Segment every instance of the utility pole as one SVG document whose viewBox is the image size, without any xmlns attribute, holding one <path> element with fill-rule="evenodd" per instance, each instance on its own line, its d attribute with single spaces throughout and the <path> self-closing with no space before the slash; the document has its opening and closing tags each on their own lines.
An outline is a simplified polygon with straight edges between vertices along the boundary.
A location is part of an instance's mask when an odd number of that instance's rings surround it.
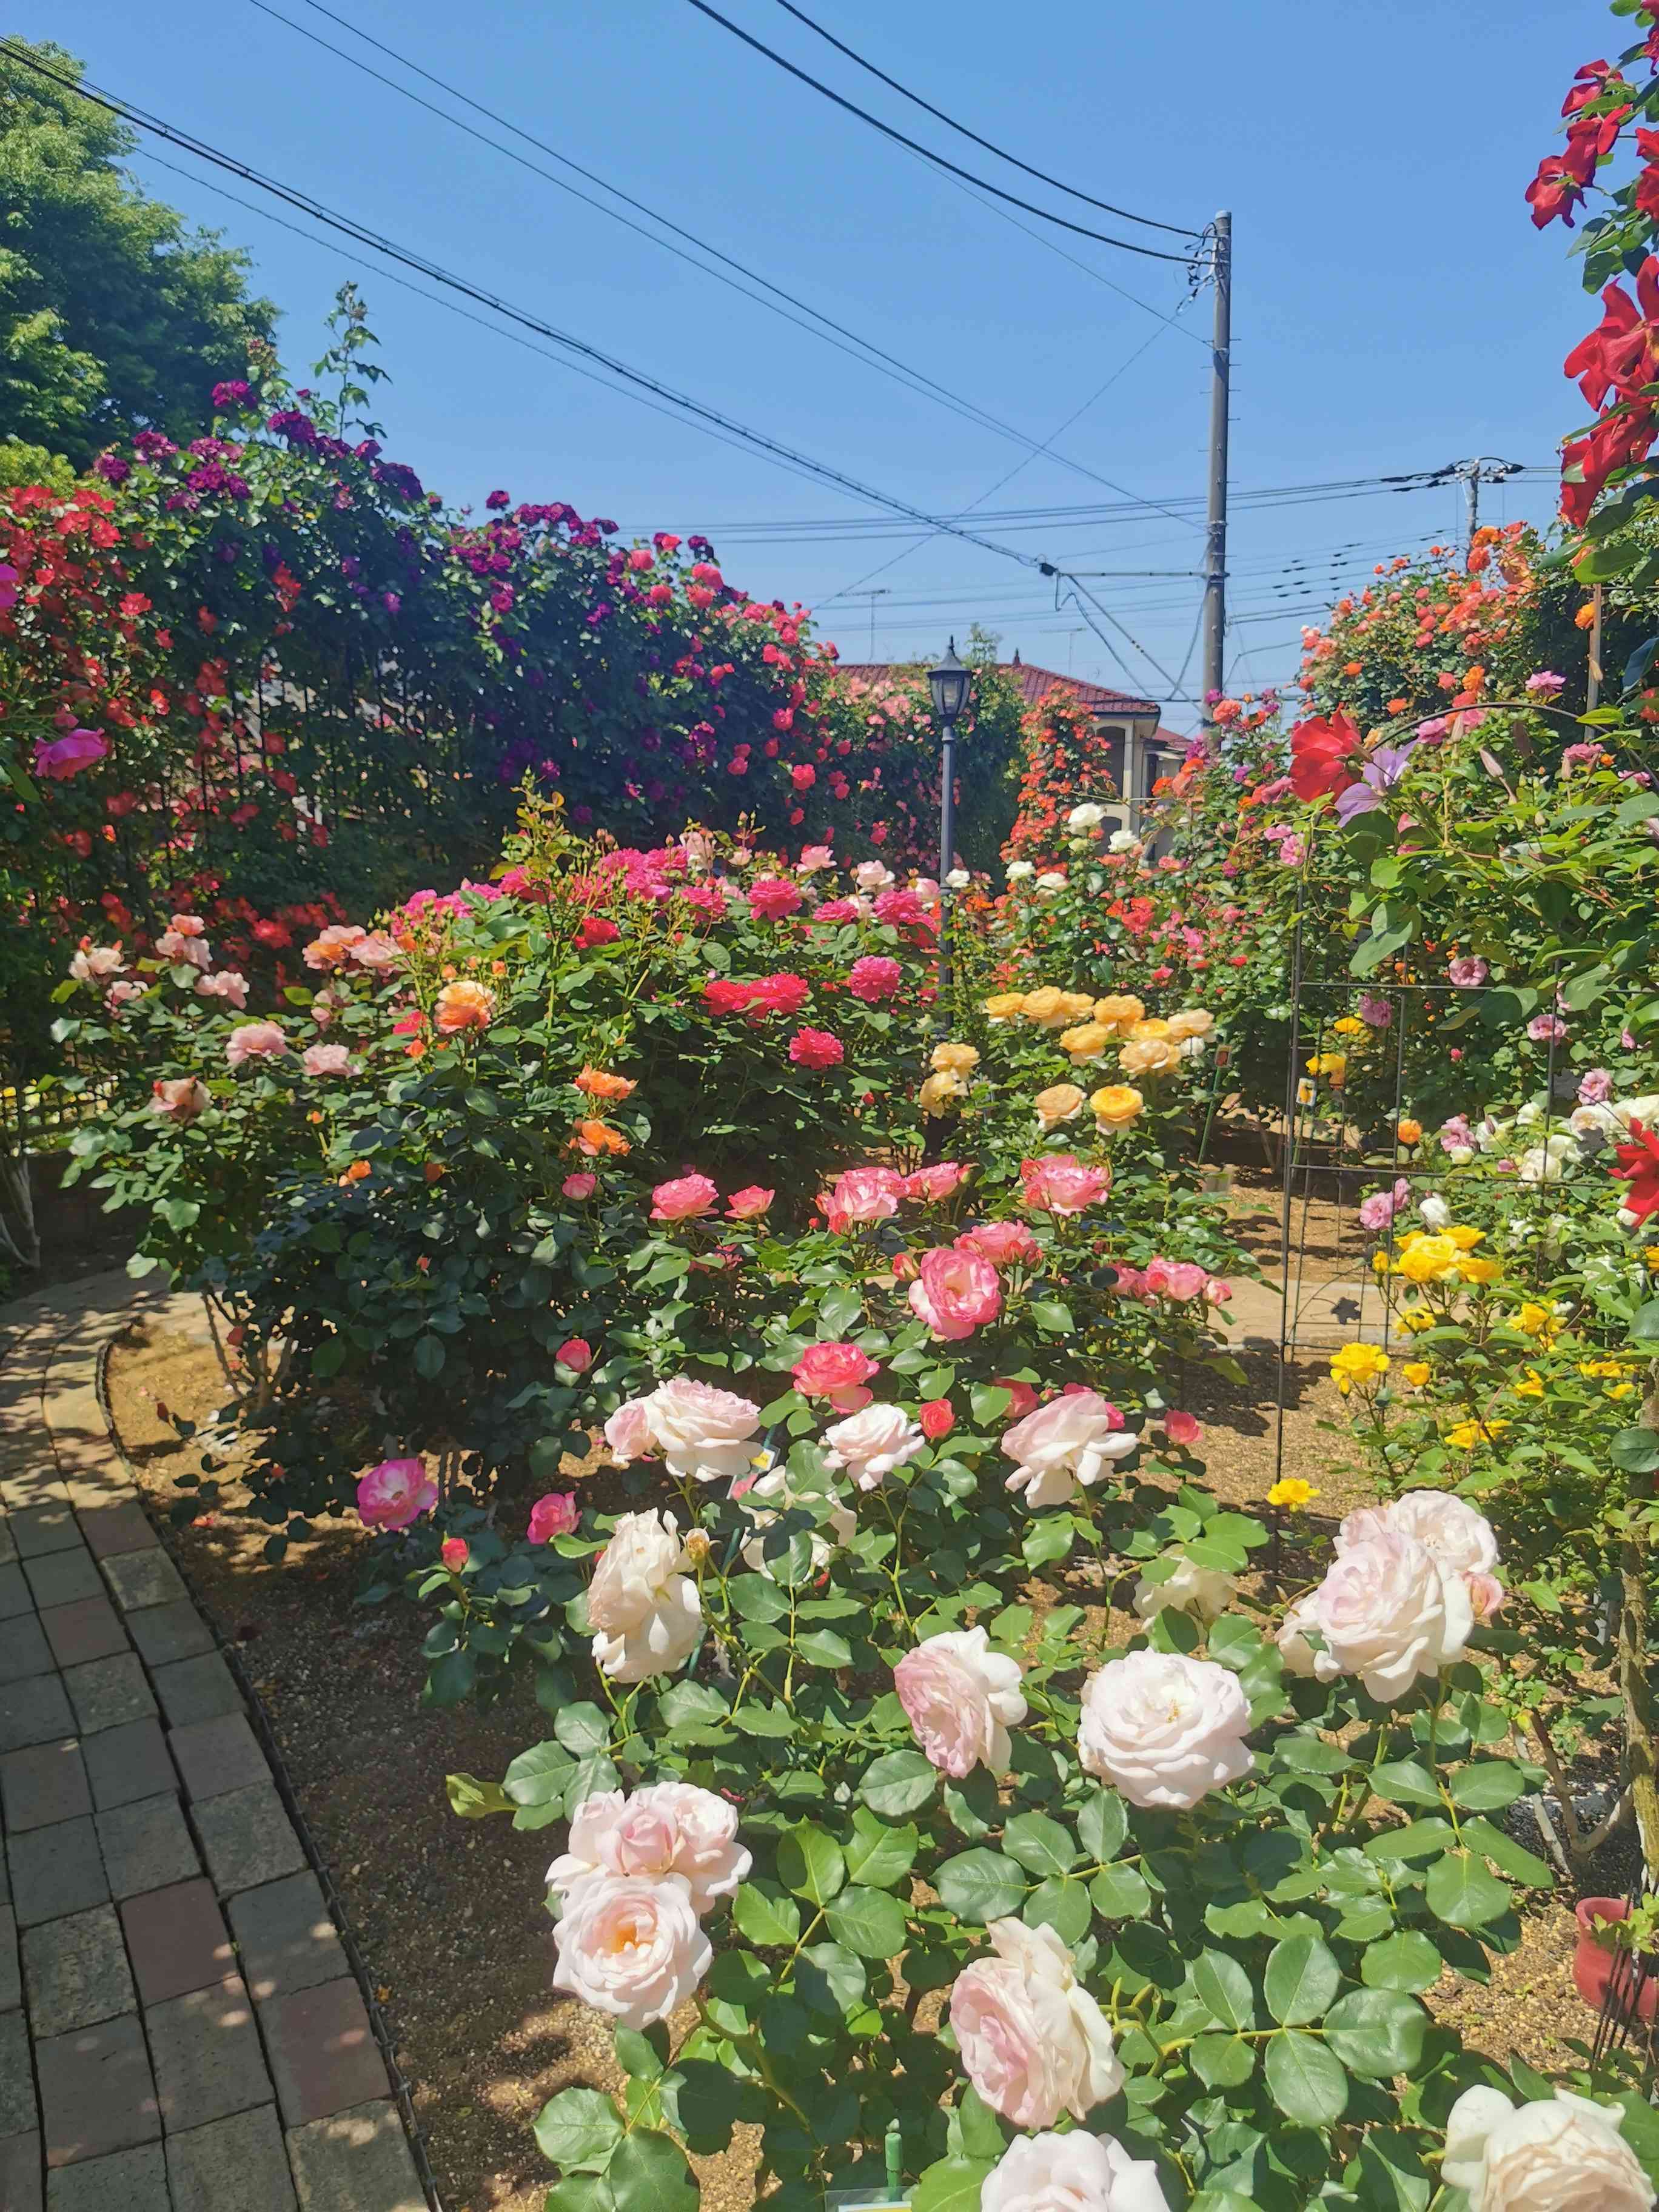
<svg viewBox="0 0 1659 2212">
<path fill-rule="evenodd" d="M 876 602 L 879 597 L 890 595 L 891 587 L 876 587 L 850 593 L 849 597 L 866 597 L 870 602 L 870 629 L 869 660 L 873 665 L 875 659 Z"/>
<path fill-rule="evenodd" d="M 1519 472 L 1523 465 L 1485 454 L 1449 465 L 1440 475 L 1462 481 L 1465 489 L 1467 526 L 1466 555 L 1474 549 L 1474 541 L 1480 525 L 1480 489 L 1482 483 L 1496 484 Z"/>
<path fill-rule="evenodd" d="M 1203 631 L 1203 718 L 1207 723 L 1212 718 L 1211 698 L 1224 690 L 1226 584 L 1232 238 L 1231 212 L 1218 212 L 1212 228 L 1211 273 L 1215 292 Z"/>
</svg>

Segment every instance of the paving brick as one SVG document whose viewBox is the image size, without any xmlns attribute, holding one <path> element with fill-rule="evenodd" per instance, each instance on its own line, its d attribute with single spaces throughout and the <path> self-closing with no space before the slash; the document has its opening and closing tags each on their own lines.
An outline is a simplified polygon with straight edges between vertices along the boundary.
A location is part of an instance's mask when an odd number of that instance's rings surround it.
<svg viewBox="0 0 1659 2212">
<path fill-rule="evenodd" d="M 31 1506 L 8 1515 L 19 1553 L 25 1559 L 77 1547 L 82 1540 L 70 1509 L 66 1501 Z"/>
<path fill-rule="evenodd" d="M 159 2139 L 161 2123 L 144 2039 L 137 2014 L 131 2013 L 62 2037 L 42 2039 L 35 2047 L 44 2115 L 47 2166 L 54 2168 Z"/>
<path fill-rule="evenodd" d="M 95 1820 L 112 1898 L 120 1899 L 192 1878 L 200 1872 L 200 1863 L 177 1796 L 170 1794 L 137 1801 L 97 1814 Z"/>
<path fill-rule="evenodd" d="M 224 1659 L 216 1651 L 160 1668 L 155 1674 L 156 1688 L 170 1727 L 178 1728 L 244 1710 L 241 1698 Z"/>
<path fill-rule="evenodd" d="M 10 1683 L 52 1671 L 53 1660 L 40 1621 L 32 1615 L 18 1615 L 0 1623 L 0 1684 Z"/>
<path fill-rule="evenodd" d="M 77 1515 L 80 1530 L 94 1555 L 101 1560 L 155 1545 L 155 1531 L 142 1508 L 130 1494 L 112 1498 L 109 1503 L 80 1507 Z"/>
<path fill-rule="evenodd" d="M 9 1437 L 0 1443 L 0 1451 L 8 1454 L 7 1471 L 0 1480 L 0 1498 L 9 1513 L 21 1512 L 37 1506 L 62 1505 L 68 1500 L 57 1464 L 43 1462 L 27 1447 Z"/>
<path fill-rule="evenodd" d="M 104 1594 L 95 1560 L 83 1545 L 75 1548 L 50 1553 L 24 1562 L 22 1568 L 36 1606 L 42 1610 Z"/>
<path fill-rule="evenodd" d="M 64 1680 L 84 1735 L 154 1715 L 156 1707 L 137 1655 L 128 1652 L 65 1670 Z"/>
<path fill-rule="evenodd" d="M 426 2212 L 427 2203 L 396 2106 L 383 2100 L 357 2106 L 290 2130 L 287 2138 L 301 2212 Z"/>
<path fill-rule="evenodd" d="M 15 1561 L 19 1556 L 15 1539 L 11 1532 L 8 1516 L 0 1512 L 0 1562 L 9 1563 Z"/>
<path fill-rule="evenodd" d="M 55 1675 L 44 1675 L 0 1686 L 0 1753 L 74 1735 L 76 1723 L 61 1679 Z"/>
<path fill-rule="evenodd" d="M 174 2212 L 294 2212 L 295 2198 L 283 2137 L 273 2106 L 268 2104 L 186 2133 L 171 2135 L 166 2147 Z M 368 2199 L 364 2199 L 363 2212 L 374 2212 Z"/>
<path fill-rule="evenodd" d="M 21 2008 L 0 2015 L 0 2139 L 38 2128 L 34 2082 L 27 2024 Z"/>
<path fill-rule="evenodd" d="M 118 1617 L 102 1593 L 41 1612 L 40 1618 L 58 1666 L 68 1668 L 130 1650 L 130 1643 Z"/>
<path fill-rule="evenodd" d="M 145 2021 L 154 2059 L 158 2100 L 167 2134 L 179 2133 L 269 2100 L 270 2090 L 252 2005 L 240 1976 L 232 1975 L 225 1980 L 147 2008 Z"/>
<path fill-rule="evenodd" d="M 21 1978 L 15 1918 L 13 1908 L 0 1905 L 0 2013 L 9 2011 L 21 2003 Z"/>
<path fill-rule="evenodd" d="M 120 1928 L 113 1907 L 106 1905 L 26 1929 L 22 1940 L 22 1961 L 27 1990 L 31 2029 L 36 2038 L 60 2035 L 134 2009 L 136 2001 Z"/>
<path fill-rule="evenodd" d="M 31 1590 L 21 1565 L 14 1561 L 0 1565 L 0 1620 L 8 1620 L 32 1610 L 33 1602 Z"/>
<path fill-rule="evenodd" d="M 46 2212 L 170 2212 L 163 2145 L 154 2142 L 109 2156 L 59 2168 L 49 2176 Z"/>
<path fill-rule="evenodd" d="M 112 1557 L 105 1563 L 104 1572 L 118 1605 L 126 1612 L 178 1601 L 188 1596 L 186 1587 L 169 1556 L 157 1545 Z"/>
<path fill-rule="evenodd" d="M 242 1973 L 259 2002 L 337 1979 L 348 1973 L 348 1963 L 315 1875 L 308 1872 L 243 1893 L 231 1900 L 228 1908 L 242 1961 Z"/>
<path fill-rule="evenodd" d="M 297 2127 L 390 2094 L 385 2063 L 372 2033 L 356 1981 L 348 1977 L 270 2001 L 260 2010 L 270 2056 L 270 2067 L 286 2127 Z"/>
<path fill-rule="evenodd" d="M 237 1960 L 211 1882 L 198 1877 L 125 1900 L 119 1910 L 141 2000 L 146 2007 L 223 1981 L 236 1972 Z"/>
<path fill-rule="evenodd" d="M 175 1789 L 175 1773 L 158 1720 L 149 1717 L 105 1730 L 88 1738 L 81 1747 L 94 1805 L 100 1810 Z"/>
<path fill-rule="evenodd" d="M 244 1712 L 238 1711 L 171 1731 L 167 1743 L 185 1783 L 186 1794 L 195 1801 L 270 1779 L 270 1767 Z"/>
<path fill-rule="evenodd" d="M 85 1814 L 92 1811 L 92 1802 L 78 1741 L 71 1737 L 0 1756 L 0 1803 L 6 1827 L 12 1834 Z"/>
<path fill-rule="evenodd" d="M 193 1817 L 216 1885 L 222 1895 L 228 1895 L 303 1869 L 305 1855 L 274 1785 L 265 1782 L 196 1803 Z"/>
<path fill-rule="evenodd" d="M 7 1848 L 18 1924 L 23 1927 L 88 1909 L 108 1900 L 109 1893 L 93 1820 L 81 1817 L 9 1838 Z"/>
<path fill-rule="evenodd" d="M 9 2212 L 43 2212 L 40 2140 L 38 2132 L 32 2131 L 0 2139 L 0 2203 Z"/>
<path fill-rule="evenodd" d="M 127 1617 L 127 1631 L 145 1662 L 154 1668 L 213 1650 L 213 1635 L 192 1604 L 187 1601 L 150 1607 Z"/>
</svg>

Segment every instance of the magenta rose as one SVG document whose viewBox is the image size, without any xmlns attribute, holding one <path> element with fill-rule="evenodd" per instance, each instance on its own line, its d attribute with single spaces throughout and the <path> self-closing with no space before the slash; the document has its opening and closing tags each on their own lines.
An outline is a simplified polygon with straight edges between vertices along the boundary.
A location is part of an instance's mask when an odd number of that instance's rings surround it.
<svg viewBox="0 0 1659 2212">
<path fill-rule="evenodd" d="M 383 1461 L 360 1479 L 357 1487 L 357 1508 L 364 1525 L 384 1531 L 407 1528 L 422 1514 L 432 1510 L 437 1501 L 436 1486 L 426 1474 L 422 1459 L 413 1457 Z"/>
<path fill-rule="evenodd" d="M 854 962 L 848 973 L 846 987 L 853 994 L 872 1005 L 891 999 L 896 994 L 902 982 L 902 969 L 898 961 L 887 956 L 866 956 Z"/>
<path fill-rule="evenodd" d="M 547 1543 L 557 1536 L 574 1533 L 580 1522 L 580 1510 L 574 1492 L 551 1492 L 538 1498 L 532 1508 L 527 1528 L 527 1540 L 533 1544 Z"/>
</svg>

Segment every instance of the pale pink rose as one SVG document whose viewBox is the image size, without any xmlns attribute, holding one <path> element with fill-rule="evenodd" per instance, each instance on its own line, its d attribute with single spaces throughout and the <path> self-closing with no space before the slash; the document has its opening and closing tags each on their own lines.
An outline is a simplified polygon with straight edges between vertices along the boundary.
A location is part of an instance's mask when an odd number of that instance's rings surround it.
<svg viewBox="0 0 1659 2212">
<path fill-rule="evenodd" d="M 139 981 L 129 979 L 117 981 L 108 987 L 105 994 L 105 1005 L 112 1012 L 118 1012 L 124 1005 L 144 995 L 146 987 Z"/>
<path fill-rule="evenodd" d="M 125 965 L 123 947 L 118 944 L 110 946 L 84 945 L 78 949 L 70 962 L 69 973 L 74 980 L 84 982 L 100 981 L 118 972 Z"/>
<path fill-rule="evenodd" d="M 269 1058 L 286 1054 L 289 1049 L 287 1040 L 280 1027 L 272 1022 L 257 1022 L 237 1026 L 232 1030 L 226 1044 L 226 1056 L 229 1066 L 234 1069 L 251 1058 Z"/>
<path fill-rule="evenodd" d="M 653 1188 L 650 1219 L 672 1224 L 716 1212 L 720 1202 L 717 1188 L 711 1179 L 699 1172 L 665 1182 Z"/>
<path fill-rule="evenodd" d="M 1133 1610 L 1144 1621 L 1167 1608 L 1183 1612 L 1205 1623 L 1212 1622 L 1227 1610 L 1237 1590 L 1232 1577 L 1224 1571 L 1197 1565 L 1182 1555 L 1174 1555 L 1176 1559 L 1176 1571 L 1165 1579 L 1158 1582 L 1143 1576 L 1138 1581 L 1133 1598 Z"/>
<path fill-rule="evenodd" d="M 303 949 L 302 957 L 307 966 L 315 970 L 330 972 L 344 964 L 355 946 L 365 940 L 368 933 L 362 927 L 354 925 L 334 925 L 324 929 L 319 936 Z"/>
<path fill-rule="evenodd" d="M 1060 1217 L 1075 1216 L 1108 1195 L 1111 1183 L 1110 1170 L 1104 1167 L 1086 1167 L 1072 1154 L 1056 1154 L 1036 1160 L 1023 1160 L 1020 1166 L 1023 1200 L 1030 1210 L 1048 1212 Z"/>
<path fill-rule="evenodd" d="M 1171 1443 L 1184 1449 L 1197 1443 L 1203 1435 L 1202 1425 L 1192 1413 L 1176 1409 L 1170 1409 L 1165 1413 L 1163 1424 L 1166 1436 Z"/>
<path fill-rule="evenodd" d="M 638 1459 L 654 1455 L 660 1449 L 651 1422 L 649 1395 L 625 1401 L 604 1423 L 604 1437 L 617 1464 L 625 1468 Z"/>
<path fill-rule="evenodd" d="M 346 950 L 350 966 L 377 975 L 384 974 L 404 958 L 401 948 L 390 938 L 381 933 L 374 933 L 357 937 Z"/>
<path fill-rule="evenodd" d="M 1310 1590 L 1294 1601 L 1287 1609 L 1276 1640 L 1287 1672 L 1298 1677 L 1316 1679 L 1326 1684 L 1336 1679 L 1342 1670 L 1322 1644 L 1317 1650 L 1309 1640 L 1310 1630 L 1321 1634 L 1315 1604 L 1316 1593 Z"/>
<path fill-rule="evenodd" d="M 319 1043 L 307 1048 L 301 1055 L 302 1065 L 307 1073 L 314 1077 L 345 1076 L 351 1073 L 351 1061 L 348 1047 L 337 1043 Z"/>
<path fill-rule="evenodd" d="M 1051 2132 L 1016 2138 L 983 2182 L 980 2212 L 1170 2212 L 1152 2160 L 1136 2160 L 1113 2138 L 1076 2129 L 1062 2134 Z"/>
<path fill-rule="evenodd" d="M 1359 1509 L 1344 1517 L 1338 1532 L 1335 1547 L 1339 1555 L 1352 1544 L 1372 1540 L 1385 1533 L 1398 1532 L 1413 1537 L 1445 1566 L 1465 1577 L 1489 1573 L 1498 1565 L 1499 1554 L 1496 1534 L 1486 1516 L 1460 1497 L 1431 1488 L 1406 1492 L 1382 1506 Z"/>
<path fill-rule="evenodd" d="M 1622 2136 L 1622 2112 L 1558 2087 L 1553 2099 L 1528 2101 L 1516 2107 L 1500 2090 L 1480 2085 L 1460 2095 L 1448 2113 L 1442 2177 L 1447 2186 L 1465 2192 L 1470 2212 L 1650 2212 L 1656 2193 L 1642 2165 Z"/>
<path fill-rule="evenodd" d="M 1212 1277 L 1206 1281 L 1203 1293 L 1207 1303 L 1218 1306 L 1231 1302 L 1233 1295 L 1232 1286 L 1225 1279 Z"/>
<path fill-rule="evenodd" d="M 357 1483 L 356 1499 L 360 1516 L 366 1526 L 380 1529 L 401 1529 L 437 1504 L 437 1490 L 418 1456 L 384 1461 L 364 1474 Z"/>
<path fill-rule="evenodd" d="M 998 1317 L 1002 1304 L 1000 1285 L 994 1265 L 976 1252 L 946 1248 L 924 1253 L 920 1262 L 920 1279 L 908 1285 L 908 1299 L 913 1311 L 927 1324 L 936 1340 L 959 1342 Z"/>
<path fill-rule="evenodd" d="M 825 1464 L 832 1469 L 847 1471 L 860 1492 L 878 1487 L 888 1474 L 913 1459 L 927 1442 L 923 1431 L 895 1406 L 871 1404 L 828 1429 L 824 1433 Z"/>
<path fill-rule="evenodd" d="M 803 847 L 796 872 L 804 876 L 809 876 L 833 864 L 833 851 L 831 846 L 821 844 Z"/>
<path fill-rule="evenodd" d="M 1049 2129 L 1066 2112 L 1079 2121 L 1121 2087 L 1124 2078 L 1107 2018 L 1076 1978 L 1073 1955 L 1053 1929 L 1005 1918 L 991 1923 L 988 1929 L 995 1955 L 978 1958 L 963 1969 L 952 1988 L 950 2016 L 965 2070 L 981 2099 L 1018 2128 Z"/>
<path fill-rule="evenodd" d="M 750 1468 L 757 1449 L 754 1439 L 760 1425 L 759 1407 L 739 1395 L 690 1378 L 677 1377 L 659 1386 L 645 1401 L 652 1432 L 671 1472 L 679 1477 L 703 1482 L 732 1480 Z"/>
<path fill-rule="evenodd" d="M 903 1178 L 903 1195 L 908 1200 L 926 1202 L 938 1202 L 948 1198 L 968 1180 L 969 1170 L 965 1165 L 952 1162 L 939 1162 L 917 1169 Z"/>
<path fill-rule="evenodd" d="M 1008 1729 L 1023 1722 L 1029 1708 L 1019 1687 L 1024 1672 L 1017 1659 L 990 1650 L 987 1629 L 979 1626 L 970 1630 L 940 1633 L 926 1639 L 901 1659 L 894 1668 L 895 1688 L 921 1751 L 934 1766 L 959 1779 L 981 1764 L 996 1776 L 1006 1772 L 1012 1756 Z"/>
<path fill-rule="evenodd" d="M 1211 1791 L 1241 1778 L 1253 1766 L 1254 1757 L 1245 1740 L 1250 1725 L 1249 1704 L 1237 1675 L 1216 1662 L 1146 1649 L 1106 1664 L 1085 1684 L 1079 1744 L 1079 1760 L 1085 1770 L 1114 1785 L 1133 1805 L 1189 1810 Z"/>
<path fill-rule="evenodd" d="M 212 952 L 204 938 L 198 934 L 183 934 L 175 928 L 160 933 L 155 941 L 155 951 L 163 957 L 175 963 L 192 965 L 200 970 L 206 970 L 211 968 Z"/>
<path fill-rule="evenodd" d="M 850 1342 L 820 1342 L 806 1347 L 794 1363 L 792 1373 L 796 1389 L 805 1396 L 824 1396 L 836 1411 L 849 1414 L 869 1404 L 872 1395 L 865 1383 L 880 1371 L 878 1364 Z"/>
<path fill-rule="evenodd" d="M 194 1120 L 210 1103 L 210 1096 L 204 1084 L 193 1078 L 157 1079 L 153 1083 L 149 1108 L 152 1112 L 181 1123 Z"/>
<path fill-rule="evenodd" d="M 732 1194 L 727 1202 L 726 1212 L 729 1218 L 743 1221 L 758 1219 L 769 1211 L 775 1197 L 775 1192 L 758 1186 L 749 1186 Z"/>
<path fill-rule="evenodd" d="M 1208 1279 L 1206 1269 L 1195 1263 L 1171 1261 L 1154 1257 L 1145 1272 L 1148 1291 L 1182 1303 L 1203 1295 Z"/>
<path fill-rule="evenodd" d="M 605 1875 L 578 1886 L 554 1932 L 557 1957 L 552 1984 L 637 2032 L 665 2018 L 694 1993 L 712 1963 L 713 1951 L 693 1907 L 690 1886 L 683 1878 Z"/>
<path fill-rule="evenodd" d="M 854 881 L 860 891 L 867 893 L 879 892 L 891 885 L 896 880 L 894 872 L 880 862 L 872 860 L 858 864 L 853 870 Z"/>
<path fill-rule="evenodd" d="M 216 973 L 208 973 L 199 975 L 195 988 L 198 994 L 222 1000 L 239 1011 L 246 1007 L 248 988 L 246 978 L 237 971 L 224 970 Z"/>
<path fill-rule="evenodd" d="M 850 1225 L 872 1224 L 896 1215 L 904 1195 L 904 1179 L 892 1170 L 877 1167 L 847 1170 L 839 1176 L 829 1193 L 819 1200 L 831 1229 L 840 1233 Z"/>
<path fill-rule="evenodd" d="M 675 1516 L 654 1510 L 621 1516 L 595 1566 L 588 1593 L 587 1610 L 594 1662 L 616 1681 L 635 1681 L 678 1668 L 690 1656 L 703 1632 L 700 1599 L 696 1584 L 680 1571 L 688 1564 Z"/>
<path fill-rule="evenodd" d="M 198 915 L 185 913 L 174 913 L 169 918 L 170 929 L 182 938 L 200 938 L 205 934 L 206 926 L 204 920 Z"/>
<path fill-rule="evenodd" d="M 957 1248 L 974 1251 L 999 1267 L 1033 1265 L 1041 1256 L 1042 1248 L 1026 1224 L 1012 1219 L 985 1223 L 957 1237 Z"/>
<path fill-rule="evenodd" d="M 735 1892 L 751 1869 L 751 1853 L 738 1842 L 738 1808 L 712 1792 L 685 1783 L 672 1782 L 645 1786 L 627 1797 L 621 1790 L 597 1793 L 585 1800 L 570 1821 L 568 1848 L 547 1869 L 546 1882 L 568 1899 L 583 1883 L 607 1875 L 654 1878 L 677 1875 L 687 1882 L 694 1911 L 701 1917 Z"/>
<path fill-rule="evenodd" d="M 1504 1604 L 1507 1594 L 1504 1585 L 1492 1575 L 1483 1573 L 1470 1573 L 1463 1577 L 1476 1623 L 1481 1623 L 1492 1618 Z"/>
<path fill-rule="evenodd" d="M 592 1197 L 598 1186 L 598 1176 L 589 1172 L 579 1172 L 567 1176 L 561 1185 L 562 1194 L 574 1201 L 580 1202 Z"/>
<path fill-rule="evenodd" d="M 1131 1455 L 1140 1441 L 1139 1433 L 1127 1429 L 1118 1409 L 1091 1389 L 1067 1393 L 1023 1417 L 1003 1434 L 1001 1449 L 1018 1464 L 1005 1485 L 1011 1492 L 1024 1492 L 1027 1506 L 1033 1510 L 1069 1503 L 1079 1486 L 1085 1489 L 1102 1479 L 1111 1462 Z"/>
<path fill-rule="evenodd" d="M 526 1540 L 533 1545 L 551 1542 L 556 1536 L 574 1534 L 580 1524 L 580 1510 L 574 1492 L 546 1493 L 533 1504 L 527 1523 Z"/>
<path fill-rule="evenodd" d="M 1474 1623 L 1472 1601 L 1462 1574 L 1446 1566 L 1413 1537 L 1392 1528 L 1369 1538 L 1345 1543 L 1315 1594 L 1310 1615 L 1340 1672 L 1358 1674 L 1369 1695 L 1382 1704 L 1405 1696 L 1420 1675 L 1435 1675 L 1463 1655 Z"/>
</svg>

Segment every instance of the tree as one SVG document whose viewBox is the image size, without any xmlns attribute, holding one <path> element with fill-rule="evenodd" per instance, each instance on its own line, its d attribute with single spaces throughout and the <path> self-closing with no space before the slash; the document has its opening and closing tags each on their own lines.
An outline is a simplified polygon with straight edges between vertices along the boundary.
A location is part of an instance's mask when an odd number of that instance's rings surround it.
<svg viewBox="0 0 1659 2212">
<path fill-rule="evenodd" d="M 139 191 L 117 167 L 136 147 L 136 136 L 116 118 L 0 52 L 0 438 L 46 449 L 83 469 L 110 441 L 151 428 L 183 441 L 209 427 L 214 383 L 245 374 L 249 339 L 270 339 L 276 310 L 270 301 L 246 295 L 247 255 Z M 82 63 L 49 41 L 26 49 L 59 75 L 80 78 Z"/>
</svg>

